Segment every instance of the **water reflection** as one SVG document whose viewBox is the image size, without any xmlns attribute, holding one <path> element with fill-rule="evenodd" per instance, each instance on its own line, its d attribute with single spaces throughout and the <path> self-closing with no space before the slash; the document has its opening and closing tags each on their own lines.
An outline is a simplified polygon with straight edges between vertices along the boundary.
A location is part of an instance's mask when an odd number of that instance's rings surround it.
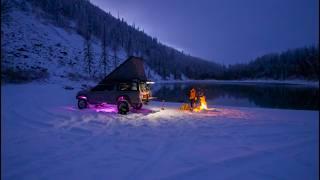
<svg viewBox="0 0 320 180">
<path fill-rule="evenodd" d="M 202 89 L 205 93 L 209 106 L 212 104 L 236 106 L 253 107 L 266 107 L 270 108 L 293 109 L 298 109 L 315 110 L 319 109 L 319 104 L 318 100 L 319 96 L 319 89 L 315 87 L 310 87 L 299 85 L 271 84 L 264 84 L 260 83 L 256 84 L 228 84 L 206 83 L 175 83 L 171 84 L 156 84 L 152 86 L 154 96 L 159 100 L 178 102 L 188 102 L 188 91 L 193 87 Z"/>
</svg>

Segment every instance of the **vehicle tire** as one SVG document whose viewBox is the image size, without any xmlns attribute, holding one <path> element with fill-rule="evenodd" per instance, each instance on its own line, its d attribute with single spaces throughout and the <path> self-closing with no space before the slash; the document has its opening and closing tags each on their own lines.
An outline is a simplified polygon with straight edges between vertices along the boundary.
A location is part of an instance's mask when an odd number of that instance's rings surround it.
<svg viewBox="0 0 320 180">
<path fill-rule="evenodd" d="M 129 106 L 128 102 L 124 101 L 119 101 L 117 104 L 118 113 L 121 114 L 127 114 L 128 111 L 129 113 Z"/>
<path fill-rule="evenodd" d="M 88 104 L 86 100 L 84 99 L 79 99 L 78 102 L 78 107 L 79 109 L 83 109 L 87 108 Z"/>
<path fill-rule="evenodd" d="M 141 109 L 143 105 L 142 103 L 138 103 L 136 104 L 132 104 L 132 107 L 137 110 Z"/>
</svg>

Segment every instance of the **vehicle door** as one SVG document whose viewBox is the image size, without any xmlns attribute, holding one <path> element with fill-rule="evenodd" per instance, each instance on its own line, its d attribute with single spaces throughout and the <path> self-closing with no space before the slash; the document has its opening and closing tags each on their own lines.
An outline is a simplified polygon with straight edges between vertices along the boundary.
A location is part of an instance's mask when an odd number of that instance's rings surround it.
<svg viewBox="0 0 320 180">
<path fill-rule="evenodd" d="M 101 97 L 103 100 L 105 102 L 109 104 L 113 104 L 115 103 L 116 89 L 116 84 L 112 83 L 113 84 L 105 84 L 103 96 Z"/>
<path fill-rule="evenodd" d="M 139 102 L 139 92 L 138 83 L 136 82 L 122 82 L 118 84 L 118 95 L 124 95 L 128 97 L 129 97 L 130 102 L 133 103 Z"/>
<path fill-rule="evenodd" d="M 89 94 L 88 95 L 88 99 L 89 103 L 98 104 L 104 102 L 105 97 L 103 96 L 105 96 L 105 92 L 106 86 L 103 84 L 99 84 L 91 89 Z"/>
</svg>

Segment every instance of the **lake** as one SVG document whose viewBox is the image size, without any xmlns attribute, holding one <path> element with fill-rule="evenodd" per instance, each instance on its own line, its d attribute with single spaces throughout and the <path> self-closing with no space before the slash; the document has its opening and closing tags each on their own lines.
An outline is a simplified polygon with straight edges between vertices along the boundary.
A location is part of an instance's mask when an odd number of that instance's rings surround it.
<svg viewBox="0 0 320 180">
<path fill-rule="evenodd" d="M 319 110 L 319 88 L 305 85 L 284 84 L 266 83 L 230 83 L 204 82 L 189 82 L 187 83 L 155 83 L 151 88 L 156 101 L 181 102 L 188 102 L 188 93 L 191 88 L 202 89 L 207 99 L 208 107 L 214 107 L 214 105 L 234 106 L 243 107 L 260 107 L 284 109 L 309 110 Z"/>
</svg>

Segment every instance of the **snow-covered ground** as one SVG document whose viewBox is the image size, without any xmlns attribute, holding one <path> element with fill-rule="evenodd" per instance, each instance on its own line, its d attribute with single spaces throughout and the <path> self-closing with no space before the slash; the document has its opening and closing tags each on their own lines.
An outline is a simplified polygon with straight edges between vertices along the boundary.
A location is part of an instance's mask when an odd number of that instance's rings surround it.
<svg viewBox="0 0 320 180">
<path fill-rule="evenodd" d="M 135 179 L 263 179 L 318 179 L 319 121 L 319 115 L 317 111 L 308 111 L 214 106 L 208 105 L 215 110 L 200 113 L 182 112 L 178 110 L 179 103 L 164 103 L 165 110 L 161 110 L 162 102 L 154 102 L 137 112 L 132 112 L 125 116 L 117 114 L 114 106 L 81 110 L 76 109 L 75 93 L 80 89 L 80 85 L 73 84 L 74 90 L 65 90 L 62 85 L 52 84 L 31 83 L 18 85 L 8 84 L 1 86 L 1 119 L 2 159 L 2 179 Z"/>
</svg>

